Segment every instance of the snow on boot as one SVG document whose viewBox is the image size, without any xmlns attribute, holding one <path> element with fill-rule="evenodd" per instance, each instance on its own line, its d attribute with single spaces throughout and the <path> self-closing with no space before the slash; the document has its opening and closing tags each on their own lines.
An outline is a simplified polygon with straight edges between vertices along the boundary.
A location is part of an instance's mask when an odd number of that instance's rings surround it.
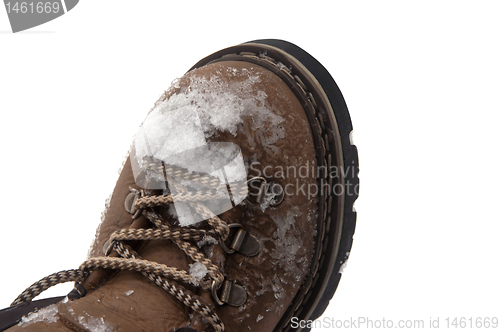
<svg viewBox="0 0 500 332">
<path fill-rule="evenodd" d="M 323 313 L 338 285 L 342 265 L 347 259 L 352 243 L 356 216 L 352 206 L 358 195 L 358 163 L 356 147 L 349 142 L 352 127 L 346 105 L 336 84 L 323 66 L 299 47 L 281 40 L 258 40 L 221 50 L 200 61 L 162 95 L 139 128 L 113 193 L 103 221 L 99 227 L 89 258 L 77 269 L 55 273 L 32 285 L 13 302 L 12 307 L 0 311 L 0 327 L 12 331 L 259 331 L 263 332 L 298 330 L 297 322 L 316 319 Z M 65 281 L 76 281 L 75 288 L 68 296 L 37 301 L 32 299 L 48 287 Z"/>
</svg>

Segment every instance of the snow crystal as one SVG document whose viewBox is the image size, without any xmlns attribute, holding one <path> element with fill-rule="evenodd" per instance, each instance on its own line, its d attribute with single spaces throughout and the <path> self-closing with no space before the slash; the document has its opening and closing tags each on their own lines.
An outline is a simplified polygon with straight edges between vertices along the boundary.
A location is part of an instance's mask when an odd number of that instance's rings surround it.
<svg viewBox="0 0 500 332">
<path fill-rule="evenodd" d="M 273 144 L 282 139 L 285 138 L 285 131 L 284 127 L 278 124 L 282 121 L 281 117 L 274 115 L 277 117 L 273 122 L 267 131 L 259 131 L 258 136 L 263 146 L 264 150 L 272 154 L 277 158 L 280 154 L 281 150 Z"/>
<path fill-rule="evenodd" d="M 340 273 L 342 274 L 347 266 L 347 261 L 346 261 L 340 266 L 339 270 L 339 274 Z"/>
<path fill-rule="evenodd" d="M 143 169 L 144 160 L 162 161 L 167 165 L 180 166 L 188 171 L 209 174 L 219 179 L 222 187 L 209 189 L 223 189 L 227 197 L 216 201 L 217 206 L 210 205 L 209 208 L 216 214 L 222 213 L 243 201 L 247 194 L 236 191 L 236 186 L 246 181 L 247 173 L 239 145 L 231 143 L 211 143 L 207 140 L 220 132 L 229 132 L 236 137 L 239 124 L 243 122 L 243 117 L 250 117 L 252 130 L 259 130 L 258 135 L 265 149 L 277 154 L 280 150 L 272 144 L 285 137 L 284 128 L 279 125 L 285 120 L 266 107 L 266 92 L 255 90 L 254 85 L 260 81 L 260 77 L 252 70 L 232 68 L 225 68 L 219 74 L 237 77 L 229 83 L 216 75 L 209 78 L 193 75 L 189 79 L 189 86 L 180 88 L 179 81 L 174 84 L 178 90 L 167 99 L 167 93 L 157 102 L 137 132 L 131 152 L 132 167 L 137 184 L 142 187 L 152 189 L 166 189 L 166 182 L 163 173 L 157 170 Z M 174 201 L 180 226 L 190 226 L 204 219 L 193 211 L 187 205 Z M 229 185 L 232 193 L 238 194 L 230 196 L 225 185 Z M 172 191 L 171 184 L 175 179 L 168 178 L 168 185 Z M 199 190 L 193 182 L 186 185 Z"/>
<path fill-rule="evenodd" d="M 273 235 L 275 247 L 272 251 L 271 256 L 273 259 L 277 260 L 280 267 L 284 267 L 286 272 L 294 271 L 297 267 L 295 257 L 303 242 L 300 236 L 295 236 L 294 232 L 290 231 L 295 229 L 295 218 L 299 216 L 300 214 L 298 207 L 294 207 L 288 211 L 285 217 L 280 216 L 272 218 L 275 223 L 277 228 Z"/>
<path fill-rule="evenodd" d="M 169 205 L 168 208 L 168 214 L 175 219 L 178 218 L 177 211 L 176 213 L 175 206 L 173 205 Z"/>
<path fill-rule="evenodd" d="M 193 209 L 190 205 L 183 202 L 175 202 L 170 209 L 175 211 L 175 213 L 178 217 L 180 227 L 181 226 L 188 226 L 196 224 L 198 222 L 203 220 L 204 218 Z"/>
<path fill-rule="evenodd" d="M 208 271 L 204 264 L 203 264 L 199 262 L 195 262 L 194 264 L 190 264 L 190 267 L 189 274 L 194 278 L 193 283 L 196 286 L 198 286 L 200 281 L 204 278 Z"/>
<path fill-rule="evenodd" d="M 348 259 L 350 252 L 347 252 L 346 255 L 344 262 L 342 263 L 339 269 L 339 273 L 341 273 L 342 274 L 347 266 L 348 260 Z"/>
<path fill-rule="evenodd" d="M 260 296 L 269 291 L 272 291 L 274 295 L 274 298 L 278 300 L 282 299 L 286 296 L 286 292 L 283 286 L 287 282 L 282 282 L 285 280 L 280 280 L 279 276 L 273 275 L 272 277 L 268 275 L 264 277 L 261 273 L 258 277 L 260 277 L 260 284 L 261 288 L 255 292 L 256 296 Z M 277 304 L 279 302 L 275 302 L 271 307 L 266 310 L 267 312 L 271 311 L 275 311 L 279 313 L 281 309 Z"/>
<path fill-rule="evenodd" d="M 113 324 L 104 321 L 104 317 L 96 318 L 91 316 L 84 312 L 85 316 L 82 315 L 78 317 L 78 323 L 80 324 L 87 329 L 93 332 L 109 332 L 113 331 Z"/>
<path fill-rule="evenodd" d="M 270 287 L 271 285 L 271 278 L 269 277 L 263 278 L 265 277 L 261 274 L 260 275 L 261 282 L 260 283 L 261 289 L 257 291 L 256 290 L 256 295 L 259 296 L 263 295 Z"/>
<path fill-rule="evenodd" d="M 285 291 L 281 282 L 277 275 L 274 275 L 273 278 L 272 289 L 274 293 L 274 297 L 278 300 L 282 299 L 286 295 L 285 292 Z"/>
<path fill-rule="evenodd" d="M 141 126 L 135 138 L 134 145 L 138 160 L 146 156 L 152 156 L 156 159 L 172 162 L 169 157 L 171 157 L 184 151 L 189 150 L 206 145 L 206 141 L 197 111 L 190 103 L 184 104 L 181 102 L 187 100 L 185 95 L 180 94 L 172 96 L 169 100 L 153 110 L 148 116 Z"/>
<path fill-rule="evenodd" d="M 201 248 L 206 245 L 211 244 L 216 244 L 218 243 L 216 239 L 211 236 L 207 235 L 205 235 L 202 240 L 198 241 L 197 244 L 198 247 Z"/>
<path fill-rule="evenodd" d="M 129 296 L 134 293 L 134 290 L 130 290 L 126 292 L 123 293 L 127 296 Z"/>
<path fill-rule="evenodd" d="M 224 172 L 225 179 L 229 183 L 234 183 L 239 181 L 246 180 L 247 174 L 242 154 L 240 148 L 236 144 L 230 143 L 215 143 L 219 145 L 224 144 L 226 151 L 224 151 L 227 155 L 223 158 L 217 158 L 220 160 L 224 160 L 224 167 L 220 169 Z"/>
<path fill-rule="evenodd" d="M 57 315 L 58 311 L 56 304 L 52 304 L 35 312 L 30 313 L 26 316 L 22 317 L 21 322 L 17 325 L 24 327 L 31 325 L 33 323 L 44 321 L 50 323 L 55 323 L 58 319 Z"/>
<path fill-rule="evenodd" d="M 261 80 L 258 76 L 251 74 L 247 69 L 238 74 L 247 79 L 240 82 L 223 82 L 218 76 L 207 79 L 203 77 L 191 77 L 189 87 L 165 100 L 157 104 L 151 111 L 139 129 L 134 142 L 134 146 L 139 159 L 145 156 L 151 156 L 157 159 L 171 162 L 169 157 L 187 150 L 206 145 L 206 139 L 214 135 L 217 131 L 228 132 L 236 136 L 237 125 L 242 122 L 242 115 L 253 115 L 257 126 L 270 117 L 274 119 L 278 116 L 264 107 L 266 96 L 265 92 L 252 93 L 252 86 Z"/>
<path fill-rule="evenodd" d="M 256 319 L 256 322 L 258 322 L 264 318 L 263 316 L 259 314 Z"/>
<path fill-rule="evenodd" d="M 86 257 L 89 258 L 96 256 L 98 247 L 99 247 L 99 239 L 101 226 L 103 223 L 110 205 L 111 197 L 112 199 L 112 194 L 110 194 L 106 200 L 105 202 L 105 206 L 101 213 L 101 221 L 96 230 L 96 233 L 94 238 L 91 244 L 91 246 Z"/>
<path fill-rule="evenodd" d="M 280 190 L 283 190 L 283 188 L 280 189 L 277 187 L 273 187 L 278 189 L 273 189 L 266 193 L 262 202 L 259 206 L 263 213 L 271 204 L 275 204 L 276 202 L 276 197 L 282 193 Z"/>
<path fill-rule="evenodd" d="M 350 145 L 354 145 L 354 137 L 353 130 L 351 130 L 350 134 L 349 132 L 349 137 Z"/>
<path fill-rule="evenodd" d="M 236 318 L 236 321 L 239 323 L 243 322 L 245 319 L 250 317 L 250 314 L 248 313 L 244 315 L 240 315 L 240 317 Z"/>
</svg>

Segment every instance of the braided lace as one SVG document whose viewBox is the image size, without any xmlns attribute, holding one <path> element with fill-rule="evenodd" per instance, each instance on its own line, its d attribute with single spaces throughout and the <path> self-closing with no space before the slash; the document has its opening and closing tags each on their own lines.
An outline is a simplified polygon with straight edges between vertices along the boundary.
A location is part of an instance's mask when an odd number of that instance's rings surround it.
<svg viewBox="0 0 500 332">
<path fill-rule="evenodd" d="M 219 289 L 225 279 L 219 268 L 208 259 L 192 241 L 199 241 L 209 236 L 224 242 L 229 234 L 229 228 L 227 224 L 207 208 L 201 201 L 221 198 L 220 194 L 213 190 L 191 193 L 185 187 L 174 186 L 178 193 L 174 195 L 150 195 L 137 198 L 134 203 L 135 209 L 139 210 L 152 224 L 155 228 L 127 229 L 116 230 L 110 237 L 108 252 L 114 250 L 120 257 L 93 257 L 82 263 L 78 269 L 61 271 L 50 275 L 33 284 L 20 294 L 11 305 L 16 305 L 30 301 L 48 288 L 58 284 L 73 281 L 79 283 L 83 282 L 89 275 L 91 271 L 96 269 L 133 270 L 141 273 L 152 282 L 205 318 L 214 328 L 217 332 L 224 331 L 224 325 L 216 313 L 203 301 L 201 297 L 194 294 L 178 282 L 197 285 L 204 290 Z M 169 240 L 173 242 L 188 256 L 195 262 L 203 264 L 208 272 L 200 281 L 186 271 L 141 258 L 136 251 L 122 241 L 130 240 Z M 189 203 L 208 223 L 210 229 L 180 227 L 169 225 L 153 208 L 172 204 L 174 200 Z M 197 183 L 216 185 L 219 179 L 209 176 L 201 176 L 183 171 L 174 167 L 166 167 L 161 165 L 165 173 L 175 177 L 186 178 Z M 247 184 L 234 187 L 238 194 L 248 194 Z"/>
</svg>

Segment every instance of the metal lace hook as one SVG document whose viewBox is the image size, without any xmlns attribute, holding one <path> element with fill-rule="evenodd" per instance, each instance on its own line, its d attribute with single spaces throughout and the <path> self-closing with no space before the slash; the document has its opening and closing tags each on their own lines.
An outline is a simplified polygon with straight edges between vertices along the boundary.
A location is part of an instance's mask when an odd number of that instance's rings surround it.
<svg viewBox="0 0 500 332">
<path fill-rule="evenodd" d="M 258 189 L 258 192 L 256 194 L 252 194 L 250 190 L 248 192 L 248 196 L 254 196 L 255 198 L 255 202 L 252 202 L 248 197 L 244 200 L 251 206 L 254 207 L 259 205 L 264 202 L 266 196 L 272 196 L 272 198 L 269 202 L 269 206 L 277 206 L 283 201 L 285 193 L 283 188 L 280 184 L 273 182 L 267 182 L 265 178 L 261 177 L 253 177 L 246 182 L 248 186 L 253 189 Z M 260 180 L 260 185 L 257 187 L 252 186 L 252 183 L 259 182 Z"/>
<path fill-rule="evenodd" d="M 228 280 L 224 280 L 221 285 L 217 285 L 215 279 L 212 283 L 211 292 L 213 298 L 218 305 L 228 304 L 232 306 L 238 307 L 244 304 L 247 298 L 247 294 L 244 288 L 240 285 L 234 283 Z M 220 298 L 217 293 L 219 289 L 222 289 Z"/>
<path fill-rule="evenodd" d="M 228 224 L 229 229 L 234 228 L 239 228 L 236 232 L 232 240 L 229 249 L 224 241 L 220 240 L 220 245 L 223 250 L 228 254 L 232 254 L 237 251 L 244 255 L 249 257 L 257 255 L 260 251 L 261 248 L 260 243 L 257 237 L 244 230 L 242 225 L 238 223 Z"/>
</svg>

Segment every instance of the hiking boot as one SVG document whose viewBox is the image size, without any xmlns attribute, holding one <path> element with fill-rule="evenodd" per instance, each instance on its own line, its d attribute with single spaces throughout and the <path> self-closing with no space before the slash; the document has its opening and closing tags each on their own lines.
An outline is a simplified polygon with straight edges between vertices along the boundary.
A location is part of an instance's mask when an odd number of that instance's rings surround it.
<svg viewBox="0 0 500 332">
<path fill-rule="evenodd" d="M 219 51 L 198 62 L 160 97 L 138 130 L 87 259 L 78 269 L 58 272 L 32 285 L 15 300 L 11 307 L 0 311 L 0 326 L 9 331 L 189 331 L 304 331 L 297 322 L 316 319 L 324 312 L 340 280 L 341 265 L 347 260 L 352 243 L 356 216 L 352 206 L 358 195 L 358 163 L 356 147 L 349 142 L 352 127 L 346 105 L 336 84 L 323 66 L 299 47 L 281 40 L 257 40 Z M 68 296 L 37 301 L 32 299 L 50 286 L 67 281 L 75 281 L 75 288 Z"/>
</svg>

